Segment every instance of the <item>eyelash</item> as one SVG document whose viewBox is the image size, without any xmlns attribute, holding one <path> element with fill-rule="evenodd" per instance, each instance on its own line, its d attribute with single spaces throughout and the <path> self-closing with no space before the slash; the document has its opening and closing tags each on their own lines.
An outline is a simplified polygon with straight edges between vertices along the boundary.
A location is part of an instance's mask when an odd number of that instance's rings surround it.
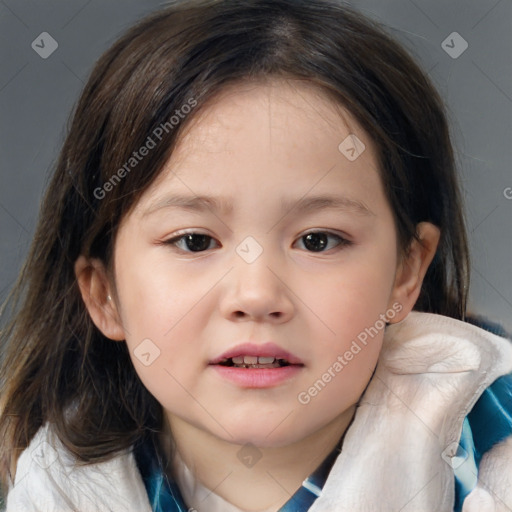
<svg viewBox="0 0 512 512">
<path fill-rule="evenodd" d="M 213 240 L 215 239 L 204 233 L 193 231 L 184 231 L 176 233 L 176 235 L 169 239 L 161 242 L 162 245 L 173 246 L 178 250 L 186 254 L 200 254 L 205 252 L 209 249 L 202 251 L 195 251 L 185 250 L 178 247 L 177 243 L 185 239 L 186 236 L 193 235 L 205 236 Z M 311 234 L 325 234 L 338 240 L 338 244 L 334 247 L 341 251 L 342 248 L 352 246 L 353 242 L 339 235 L 329 231 L 316 230 L 305 233 L 296 240 L 300 240 Z M 315 254 L 321 254 L 332 250 L 332 248 L 327 251 L 306 251 Z"/>
</svg>

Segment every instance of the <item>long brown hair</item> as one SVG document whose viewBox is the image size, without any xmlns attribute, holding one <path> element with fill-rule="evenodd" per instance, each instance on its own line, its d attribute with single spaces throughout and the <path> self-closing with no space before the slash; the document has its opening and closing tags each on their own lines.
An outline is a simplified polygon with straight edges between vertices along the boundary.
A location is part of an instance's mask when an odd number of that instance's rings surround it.
<svg viewBox="0 0 512 512">
<path fill-rule="evenodd" d="M 101 259 L 111 269 L 113 243 L 120 221 L 160 173 L 183 130 L 207 102 L 228 85 L 247 80 L 293 79 L 307 81 L 350 111 L 370 136 L 377 147 L 382 181 L 394 214 L 400 249 L 404 252 L 416 234 L 416 224 L 428 220 L 442 229 L 438 251 L 427 273 L 415 309 L 464 319 L 469 267 L 466 234 L 448 126 L 442 101 L 426 75 L 420 70 L 408 53 L 374 22 L 334 0 L 205 0 L 176 2 L 134 25 L 98 60 L 79 100 L 63 148 L 41 206 L 40 217 L 28 257 L 1 312 L 11 319 L 1 334 L 4 356 L 0 372 L 2 395 L 0 405 L 0 478 L 5 487 L 14 473 L 18 456 L 44 422 L 50 421 L 62 442 L 83 463 L 104 461 L 149 433 L 156 434 L 162 427 L 162 407 L 141 383 L 133 367 L 125 344 L 106 339 L 90 319 L 78 289 L 73 265 L 80 254 Z M 161 138 L 151 151 L 125 173 L 118 171 L 160 126 Z M 195 106 L 176 123 L 169 122 L 186 104 Z"/>
</svg>

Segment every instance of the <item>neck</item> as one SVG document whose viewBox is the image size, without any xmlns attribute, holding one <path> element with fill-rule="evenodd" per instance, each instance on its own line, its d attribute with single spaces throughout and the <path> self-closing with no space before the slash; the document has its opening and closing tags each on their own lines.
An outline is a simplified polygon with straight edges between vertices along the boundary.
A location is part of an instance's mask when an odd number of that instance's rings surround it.
<svg viewBox="0 0 512 512">
<path fill-rule="evenodd" d="M 240 462 L 240 452 L 244 445 L 230 443 L 190 424 L 178 417 L 167 413 L 168 422 L 164 434 L 164 447 L 170 448 L 170 433 L 172 429 L 172 444 L 178 456 L 192 472 L 199 483 L 239 509 L 249 512 L 263 511 L 274 512 L 286 503 L 303 482 L 337 446 L 354 416 L 356 406 L 353 406 L 321 429 L 301 440 L 285 446 L 267 448 L 252 448 L 253 452 L 247 451 L 248 456 L 256 454 L 260 458 L 253 466 L 248 458 L 248 465 Z M 188 506 L 200 506 L 200 503 L 187 503 Z M 175 474 L 175 467 L 171 466 L 170 472 Z"/>
</svg>

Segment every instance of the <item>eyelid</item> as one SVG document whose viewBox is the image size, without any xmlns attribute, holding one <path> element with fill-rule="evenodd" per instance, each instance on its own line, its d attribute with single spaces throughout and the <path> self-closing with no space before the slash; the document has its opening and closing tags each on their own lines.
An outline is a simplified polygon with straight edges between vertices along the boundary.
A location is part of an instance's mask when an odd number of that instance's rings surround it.
<svg viewBox="0 0 512 512">
<path fill-rule="evenodd" d="M 210 236 L 212 236 L 207 233 L 201 231 L 200 228 L 189 228 L 191 229 L 181 230 L 174 233 L 173 234 L 172 238 L 167 240 L 168 241 L 178 238 L 185 235 L 192 234 Z"/>
<path fill-rule="evenodd" d="M 328 228 L 310 228 L 298 236 L 298 238 L 302 238 L 304 236 L 311 234 L 319 233 L 323 233 L 335 236 L 348 241 L 350 240 L 350 236 L 348 234 L 335 230 Z"/>
</svg>

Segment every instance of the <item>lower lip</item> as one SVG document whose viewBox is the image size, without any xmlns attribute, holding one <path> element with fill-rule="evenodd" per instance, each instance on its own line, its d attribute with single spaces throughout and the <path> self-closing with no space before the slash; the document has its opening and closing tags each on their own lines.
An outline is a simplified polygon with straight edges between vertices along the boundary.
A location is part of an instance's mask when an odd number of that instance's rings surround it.
<svg viewBox="0 0 512 512">
<path fill-rule="evenodd" d="M 271 387 L 282 383 L 296 375 L 300 372 L 303 366 L 297 365 L 292 365 L 275 368 L 261 369 L 263 368 L 241 368 L 218 365 L 211 365 L 218 373 L 221 377 L 243 387 L 252 388 L 262 388 Z"/>
</svg>

